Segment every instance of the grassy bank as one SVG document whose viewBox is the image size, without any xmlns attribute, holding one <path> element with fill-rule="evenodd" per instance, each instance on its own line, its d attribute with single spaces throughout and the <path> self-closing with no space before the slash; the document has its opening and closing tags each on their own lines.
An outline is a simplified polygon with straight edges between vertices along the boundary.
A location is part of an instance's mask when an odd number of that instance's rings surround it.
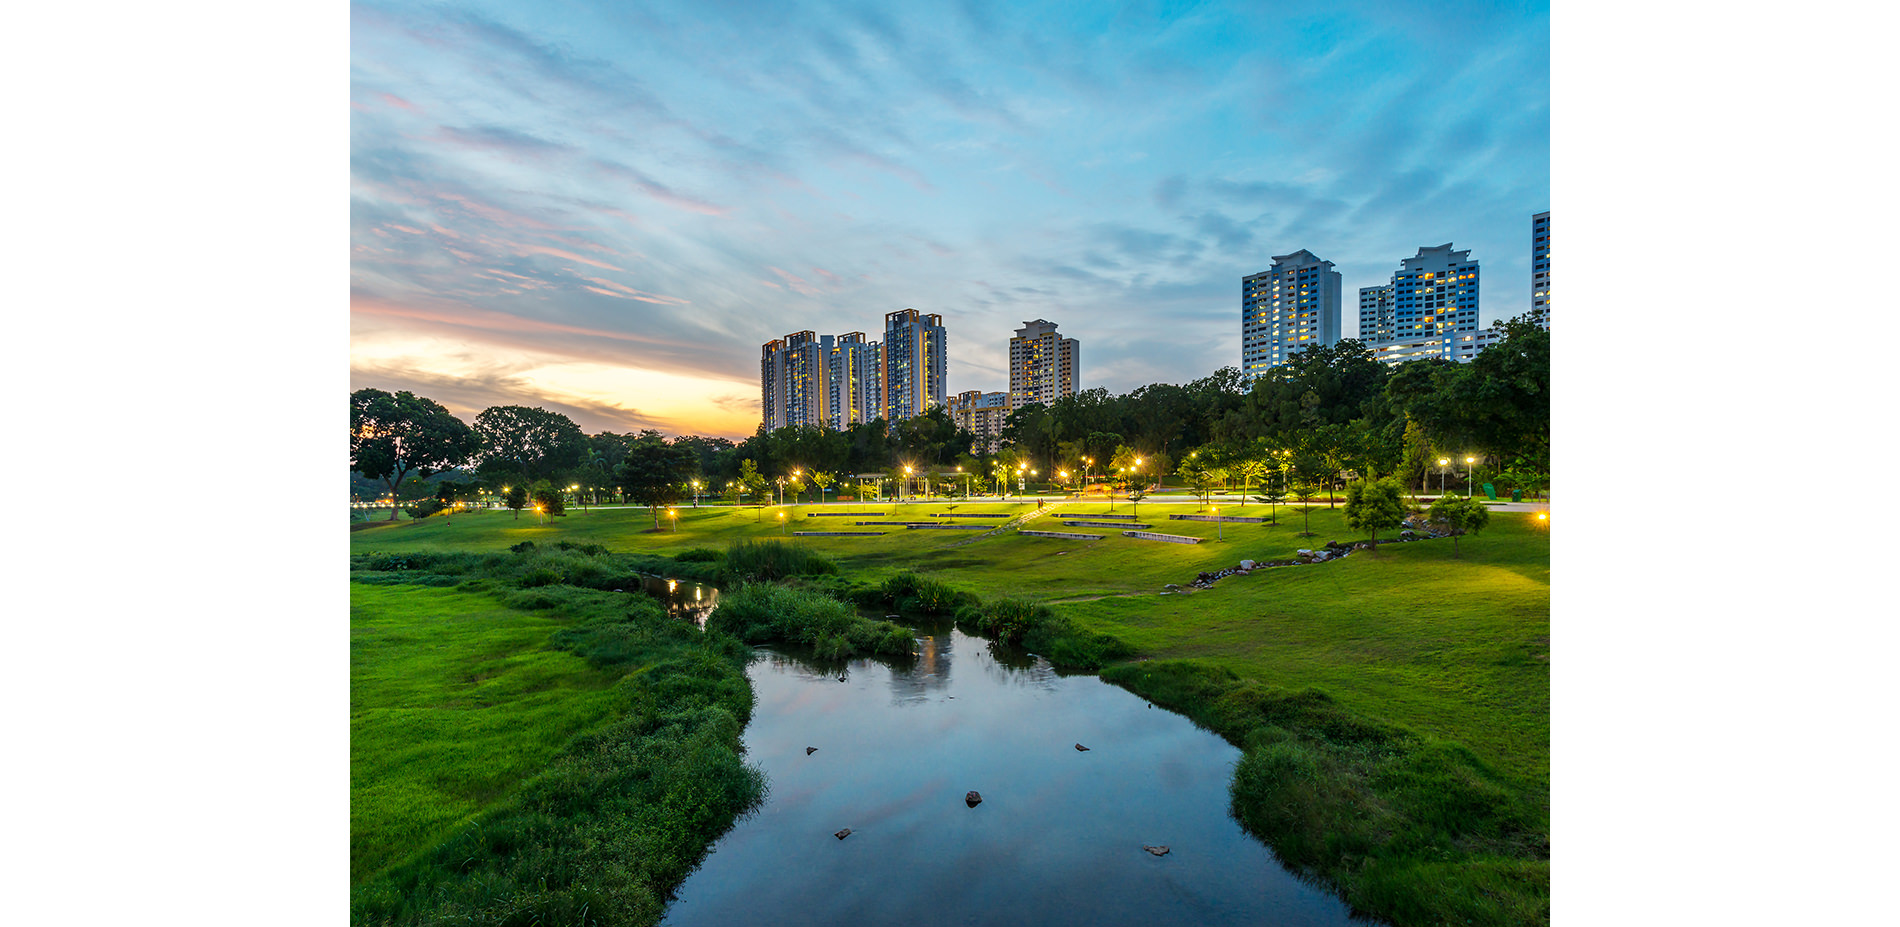
<svg viewBox="0 0 1900 927">
<path fill-rule="evenodd" d="M 1401 924 L 1534 924 L 1548 920 L 1549 528 L 1529 516 L 1499 512 L 1482 535 L 1463 539 L 1458 557 L 1447 540 L 1394 544 L 1315 566 L 1279 568 L 1223 579 L 1209 590 L 1163 591 L 1242 560 L 1288 560 L 1296 549 L 1355 539 L 1338 510 L 1319 509 L 1304 519 L 1281 506 L 1277 525 L 1172 521 L 1167 514 L 1204 511 L 1196 502 L 1117 504 L 1116 514 L 1137 514 L 1157 531 L 1199 537 L 1198 546 L 1124 539 L 1116 530 L 1063 526 L 1109 508 L 1094 501 L 1043 508 L 1030 503 L 852 507 L 880 513 L 862 520 L 901 520 L 948 513 L 990 513 L 1030 519 L 1027 527 L 1106 534 L 1097 541 L 1041 539 L 1004 532 L 885 529 L 882 537 L 791 539 L 839 564 L 840 574 L 810 578 L 812 588 L 908 614 L 930 601 L 956 612 L 961 625 L 1078 666 L 1108 666 L 1103 675 L 1219 732 L 1246 751 L 1234 783 L 1236 814 L 1290 863 L 1330 882 L 1354 904 Z M 420 522 L 352 533 L 355 551 L 502 549 L 527 538 L 597 543 L 640 557 L 665 558 L 685 550 L 778 536 L 777 510 L 680 509 L 679 532 L 651 532 L 644 512 L 601 510 L 540 527 L 495 512 L 445 525 Z M 813 518 L 795 524 L 845 530 L 845 518 Z M 868 598 L 895 584 L 905 596 Z M 1262 506 L 1221 512 L 1264 516 Z M 787 507 L 788 523 L 813 509 Z"/>
<path fill-rule="evenodd" d="M 618 568 L 601 554 L 572 550 L 498 554 L 386 555 L 352 558 L 352 922 L 358 924 L 657 923 L 667 896 L 734 820 L 763 796 L 763 779 L 740 760 L 740 736 L 753 700 L 743 669 L 749 650 L 732 638 L 673 621 L 650 599 L 571 584 L 572 579 L 611 583 Z"/>
</svg>

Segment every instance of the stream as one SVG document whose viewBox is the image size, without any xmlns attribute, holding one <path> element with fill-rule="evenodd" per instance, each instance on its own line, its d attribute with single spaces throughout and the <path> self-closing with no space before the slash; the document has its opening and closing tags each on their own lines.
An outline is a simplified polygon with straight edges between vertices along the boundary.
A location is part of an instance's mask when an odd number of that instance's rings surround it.
<svg viewBox="0 0 1900 927">
<path fill-rule="evenodd" d="M 764 769 L 770 788 L 764 804 L 725 835 L 679 889 L 662 922 L 667 925 L 984 925 L 1359 925 L 1342 901 L 1284 871 L 1267 847 L 1247 836 L 1229 815 L 1228 783 L 1240 751 L 1189 721 L 1089 675 L 1063 676 L 1042 660 L 942 626 L 917 627 L 919 656 L 909 665 L 874 659 L 824 662 L 790 648 L 760 649 L 748 671 L 758 702 L 744 736 L 749 761 Z M 668 597 L 685 611 L 692 600 L 681 581 Z M 1165 857 L 1145 851 L 1144 846 L 1167 846 Z M 965 803 L 971 789 L 982 796 L 973 808 Z"/>
</svg>

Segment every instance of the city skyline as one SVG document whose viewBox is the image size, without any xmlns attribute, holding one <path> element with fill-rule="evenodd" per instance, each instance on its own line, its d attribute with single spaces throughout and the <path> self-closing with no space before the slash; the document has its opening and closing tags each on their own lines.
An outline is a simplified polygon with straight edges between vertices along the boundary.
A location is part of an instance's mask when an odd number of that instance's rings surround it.
<svg viewBox="0 0 1900 927">
<path fill-rule="evenodd" d="M 1423 246 L 1454 240 L 1489 268 L 1481 325 L 1529 311 L 1531 271 L 1524 217 L 1548 209 L 1548 8 L 1463 14 L 1456 23 L 1400 5 L 1359 4 L 1328 11 L 1214 4 L 1175 14 L 972 4 L 893 17 L 873 6 L 737 7 L 705 15 L 688 6 L 569 8 L 557 16 L 499 4 L 417 9 L 358 4 L 352 11 L 352 388 L 410 389 L 467 416 L 493 404 L 541 405 L 572 416 L 584 429 L 746 436 L 760 423 L 757 351 L 768 340 L 913 307 L 960 333 L 992 332 L 1051 317 L 1091 346 L 1086 386 L 1122 393 L 1151 382 L 1185 382 L 1236 364 L 1232 282 L 1302 248 L 1333 261 L 1349 293 L 1388 278 L 1395 260 Z M 1008 382 L 1007 338 L 951 338 L 946 393 L 998 389 Z"/>
</svg>

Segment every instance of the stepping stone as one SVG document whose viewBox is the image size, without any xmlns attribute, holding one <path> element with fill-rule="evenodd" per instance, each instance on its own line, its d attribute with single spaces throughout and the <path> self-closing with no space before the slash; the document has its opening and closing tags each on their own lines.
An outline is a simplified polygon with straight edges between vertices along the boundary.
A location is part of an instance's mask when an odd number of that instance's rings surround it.
<svg viewBox="0 0 1900 927">
<path fill-rule="evenodd" d="M 973 808 L 982 802 L 982 798 L 979 792 L 972 790 L 966 793 L 966 803 L 969 807 Z"/>
<path fill-rule="evenodd" d="M 848 826 L 835 833 L 835 835 L 840 841 L 851 835 L 852 831 Z"/>
<path fill-rule="evenodd" d="M 1161 857 L 1167 855 L 1170 851 L 1169 846 L 1150 846 L 1144 845 L 1143 849 L 1157 857 Z"/>
</svg>

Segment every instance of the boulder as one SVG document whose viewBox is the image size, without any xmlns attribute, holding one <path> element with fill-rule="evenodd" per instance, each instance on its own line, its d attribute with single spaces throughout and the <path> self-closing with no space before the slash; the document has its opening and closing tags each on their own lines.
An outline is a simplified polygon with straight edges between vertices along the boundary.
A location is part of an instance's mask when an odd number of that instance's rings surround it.
<svg viewBox="0 0 1900 927">
<path fill-rule="evenodd" d="M 1091 749 L 1079 743 L 1075 743 L 1074 749 L 1079 752 L 1086 752 Z"/>
<path fill-rule="evenodd" d="M 805 750 L 806 755 L 808 756 L 815 752 L 818 749 L 814 746 L 808 746 Z"/>
<path fill-rule="evenodd" d="M 1240 569 L 1245 570 L 1249 570 L 1253 569 L 1255 565 L 1255 561 L 1251 560 L 1242 560 L 1239 565 Z"/>
<path fill-rule="evenodd" d="M 1157 857 L 1161 857 L 1167 855 L 1170 851 L 1169 846 L 1152 846 L 1144 845 L 1143 849 Z"/>
<path fill-rule="evenodd" d="M 973 808 L 982 802 L 983 799 L 978 791 L 972 790 L 967 792 L 965 798 L 967 806 Z"/>
<path fill-rule="evenodd" d="M 835 833 L 835 835 L 840 841 L 851 835 L 852 831 L 848 826 Z"/>
</svg>

